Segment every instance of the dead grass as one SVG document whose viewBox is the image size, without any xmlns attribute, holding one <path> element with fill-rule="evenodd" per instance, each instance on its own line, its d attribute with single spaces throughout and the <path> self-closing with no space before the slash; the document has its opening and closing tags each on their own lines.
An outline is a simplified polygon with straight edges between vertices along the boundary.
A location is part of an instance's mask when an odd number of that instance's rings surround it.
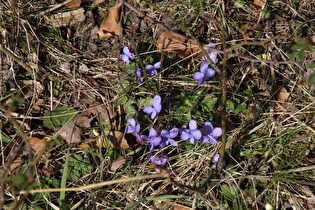
<svg viewBox="0 0 315 210">
<path fill-rule="evenodd" d="M 299 40 L 314 47 L 315 24 L 313 24 L 315 4 L 307 1 L 268 1 L 261 10 L 248 1 L 241 7 L 236 7 L 243 1 L 197 1 L 179 2 L 175 1 L 127 2 L 156 20 L 163 22 L 178 33 L 206 43 L 215 42 L 218 47 L 218 69 L 222 68 L 221 27 L 225 28 L 229 58 L 227 62 L 228 71 L 227 96 L 234 109 L 228 109 L 226 118 L 228 142 L 225 150 L 227 166 L 221 173 L 212 169 L 213 157 L 219 150 L 220 145 L 198 144 L 193 147 L 186 141 L 178 147 L 169 146 L 158 152 L 168 154 L 169 159 L 161 174 L 168 177 L 141 179 L 142 175 L 156 175 L 148 157 L 150 153 L 148 147 L 134 142 L 132 136 L 124 135 L 131 148 L 124 150 L 118 148 L 102 147 L 94 145 L 109 130 L 124 132 L 128 117 L 133 116 L 143 121 L 143 127 L 149 128 L 153 124 L 141 112 L 147 95 L 163 94 L 165 110 L 155 125 L 159 130 L 184 125 L 188 114 L 202 122 L 211 120 L 216 126 L 220 126 L 220 111 L 217 104 L 209 112 L 201 102 L 207 98 L 221 98 L 220 74 L 216 76 L 200 88 L 190 79 L 200 63 L 191 59 L 183 59 L 171 53 L 158 53 L 153 44 L 164 30 L 144 18 L 140 18 L 128 8 L 124 6 L 121 23 L 122 37 L 112 37 L 102 40 L 97 36 L 98 28 L 108 8 L 116 3 L 106 1 L 94 7 L 90 1 L 82 2 L 84 20 L 77 20 L 70 26 L 56 27 L 50 22 L 52 15 L 74 10 L 64 7 L 47 12 L 53 2 L 19 1 L 0 2 L 0 79 L 1 177 L 0 205 L 4 208 L 81 209 L 232 209 L 263 209 L 268 202 L 276 209 L 315 209 L 314 197 L 315 91 L 314 85 L 307 85 L 307 81 L 313 70 L 306 66 L 314 61 L 314 52 L 308 52 L 300 59 L 289 57 L 295 51 L 290 48 Z M 79 135 L 89 148 L 83 148 L 78 144 L 69 144 L 62 138 L 51 139 L 62 127 L 48 127 L 44 122 L 48 113 L 58 107 L 67 107 L 75 109 L 79 116 L 87 117 L 88 124 L 74 122 L 80 131 Z M 139 85 L 133 75 L 133 66 L 124 68 L 117 58 L 126 44 L 145 63 L 163 60 L 163 69 L 161 75 L 148 81 L 149 86 Z M 28 143 L 29 136 L 48 140 L 46 151 L 42 155 L 34 156 Z M 54 192 L 48 190 L 61 187 L 69 188 L 63 201 L 60 191 Z M 110 184 L 84 189 L 80 187 L 113 180 Z M 23 194 L 19 192 L 40 189 L 48 191 L 41 193 Z M 130 101 L 117 106 L 117 101 L 122 100 L 125 95 Z M 140 180 L 114 181 L 138 176 Z M 247 106 L 239 112 L 235 108 L 242 103 Z M 125 161 L 122 165 L 114 161 L 120 157 Z M 61 182 L 64 173 L 68 174 L 66 183 Z M 181 111 L 189 98 L 191 104 Z M 21 129 L 24 136 L 17 132 L 17 128 Z M 71 154 L 67 160 L 67 153 Z"/>
</svg>

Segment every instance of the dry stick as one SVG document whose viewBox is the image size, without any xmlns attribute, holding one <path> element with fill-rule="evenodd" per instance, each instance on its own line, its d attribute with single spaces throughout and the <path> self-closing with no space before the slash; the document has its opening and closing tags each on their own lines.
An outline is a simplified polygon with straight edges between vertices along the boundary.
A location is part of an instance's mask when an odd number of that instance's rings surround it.
<svg viewBox="0 0 315 210">
<path fill-rule="evenodd" d="M 0 51 L 1 51 L 5 54 L 7 55 L 16 62 L 29 72 L 31 74 L 33 74 L 33 71 L 31 67 L 23 62 L 22 59 L 21 59 L 17 56 L 15 55 L 9 50 L 4 47 L 0 44 Z"/>
<path fill-rule="evenodd" d="M 222 135 L 221 139 L 222 139 L 221 144 L 220 153 L 219 151 L 220 157 L 218 163 L 218 169 L 222 171 L 223 166 L 224 152 L 226 145 L 227 138 L 226 135 L 226 111 L 227 91 L 227 84 L 226 86 L 227 80 L 227 61 L 228 57 L 226 49 L 225 28 L 221 27 L 222 46 L 223 48 L 223 62 L 222 66 L 221 85 L 222 90 L 221 101 L 221 119 Z"/>
<path fill-rule="evenodd" d="M 70 188 L 59 188 L 41 189 L 25 191 L 20 191 L 20 194 L 33 193 L 55 192 L 68 191 L 77 191 L 86 190 L 98 187 L 120 183 L 135 181 L 147 179 L 160 178 L 169 178 L 169 174 L 165 173 L 156 173 L 158 174 L 146 175 L 128 178 L 124 178 L 116 180 L 106 181 L 94 184 L 92 184 L 80 187 Z"/>
<path fill-rule="evenodd" d="M 67 0 L 63 2 L 59 4 L 58 4 L 55 6 L 49 9 L 38 14 L 38 16 L 41 16 L 45 14 L 53 11 L 67 4 L 72 2 L 74 0 Z"/>
</svg>

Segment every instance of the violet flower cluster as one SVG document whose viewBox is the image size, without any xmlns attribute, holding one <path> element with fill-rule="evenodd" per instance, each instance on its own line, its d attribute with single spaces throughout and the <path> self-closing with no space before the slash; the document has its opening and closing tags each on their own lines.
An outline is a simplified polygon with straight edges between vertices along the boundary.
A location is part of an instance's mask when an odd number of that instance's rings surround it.
<svg viewBox="0 0 315 210">
<path fill-rule="evenodd" d="M 155 128 L 151 127 L 149 131 L 149 135 L 140 135 L 140 124 L 133 118 L 128 118 L 129 125 L 126 128 L 126 133 L 130 133 L 135 136 L 138 142 L 148 142 L 150 147 L 150 160 L 157 166 L 162 166 L 167 162 L 167 158 L 165 154 L 151 155 L 156 147 L 162 148 L 169 145 L 174 146 L 178 146 L 178 143 L 175 139 L 183 141 L 189 140 L 190 144 L 194 145 L 198 141 L 202 143 L 208 142 L 213 145 L 217 145 L 217 138 L 222 135 L 222 129 L 218 127 L 214 127 L 210 122 L 205 122 L 202 127 L 202 129 L 199 129 L 195 120 L 191 120 L 189 123 L 189 128 L 173 128 L 169 130 L 161 129 L 160 135 Z M 209 68 L 209 64 L 207 61 L 207 56 L 201 57 L 204 61 L 200 67 L 200 71 L 193 74 L 193 79 L 197 80 L 198 85 L 202 85 L 208 77 L 213 77 L 215 73 L 214 69 Z M 155 95 L 152 101 L 152 106 L 148 106 L 143 109 L 143 113 L 150 114 L 150 119 L 154 120 L 162 110 L 161 99 L 160 95 Z M 125 66 L 129 64 L 131 59 L 135 58 L 134 54 L 130 52 L 129 48 L 126 45 L 123 49 L 123 54 L 119 57 L 125 62 Z M 152 65 L 148 64 L 144 67 L 148 75 L 153 76 L 158 74 L 157 70 L 161 68 L 161 63 L 159 62 Z M 139 78 L 139 84 L 144 82 L 143 70 L 141 68 L 137 68 L 134 75 Z M 214 65 L 217 59 L 217 55 L 209 50 L 208 55 Z M 216 167 L 216 163 L 220 157 L 218 154 L 213 157 L 215 162 L 212 167 Z M 160 172 L 160 167 L 156 167 L 155 171 Z M 214 49 L 214 44 L 210 43 L 209 46 Z"/>
<path fill-rule="evenodd" d="M 126 66 L 127 65 L 130 63 L 130 59 L 134 59 L 135 57 L 135 55 L 134 54 L 130 52 L 129 48 L 126 45 L 123 49 L 123 54 L 120 55 L 120 59 L 124 61 Z M 151 76 L 154 76 L 158 74 L 158 72 L 157 70 L 161 68 L 161 62 L 158 62 L 152 65 L 150 64 L 147 64 L 145 67 L 146 72 Z M 141 68 L 137 68 L 134 74 L 135 76 L 139 78 L 139 82 L 138 83 L 140 84 L 144 82 L 143 70 Z"/>
<path fill-rule="evenodd" d="M 222 129 L 218 127 L 214 127 L 210 122 L 205 122 L 202 127 L 202 129 L 199 129 L 195 120 L 191 120 L 189 123 L 189 128 L 173 128 L 169 130 L 162 129 L 160 135 L 155 128 L 151 127 L 149 131 L 149 135 L 140 135 L 140 123 L 139 125 L 133 117 L 128 119 L 129 124 L 126 129 L 126 133 L 132 133 L 136 137 L 139 142 L 148 142 L 150 150 L 151 156 L 150 158 L 151 162 L 159 166 L 164 165 L 167 161 L 167 157 L 162 154 L 156 155 L 152 155 L 153 151 L 157 147 L 163 148 L 169 145 L 174 146 L 178 146 L 178 142 L 174 139 L 176 138 L 181 141 L 185 141 L 189 139 L 190 144 L 194 145 L 198 141 L 202 143 L 208 142 L 213 145 L 217 145 L 217 138 L 222 135 Z M 161 101 L 161 97 L 157 94 L 152 101 L 152 107 L 150 106 L 144 108 L 143 111 L 148 114 L 151 114 L 151 120 L 155 119 L 160 112 L 162 108 Z M 160 168 L 156 168 L 156 171 L 160 172 Z"/>
<path fill-rule="evenodd" d="M 204 84 L 204 83 L 207 77 L 208 78 L 212 77 L 215 75 L 215 71 L 213 69 L 209 68 L 208 68 L 210 64 L 207 61 L 207 56 L 203 56 L 201 59 L 205 61 L 200 65 L 200 72 L 197 72 L 193 74 L 193 79 L 196 80 L 197 80 L 197 84 L 200 85 Z M 217 57 L 216 53 L 212 52 L 213 51 L 208 51 L 208 55 L 213 64 L 215 64 L 217 61 Z M 209 43 L 209 47 L 212 48 L 216 47 L 215 46 L 213 43 Z"/>
</svg>

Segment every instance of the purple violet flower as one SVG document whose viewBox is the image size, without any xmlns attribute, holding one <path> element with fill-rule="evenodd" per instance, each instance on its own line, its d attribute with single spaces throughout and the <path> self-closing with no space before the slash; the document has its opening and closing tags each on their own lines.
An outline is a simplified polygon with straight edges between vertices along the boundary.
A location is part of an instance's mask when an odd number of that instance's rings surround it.
<svg viewBox="0 0 315 210">
<path fill-rule="evenodd" d="M 162 147 L 164 147 L 168 145 L 169 144 L 171 144 L 173 146 L 178 146 L 178 143 L 174 140 L 172 139 L 174 138 L 178 135 L 179 131 L 179 129 L 178 128 L 174 128 L 169 131 L 165 130 L 163 130 L 161 131 L 161 135 L 162 139 L 160 145 Z"/>
<path fill-rule="evenodd" d="M 158 74 L 156 69 L 160 69 L 161 65 L 161 62 L 158 62 L 153 65 L 149 65 L 151 64 L 146 65 L 145 68 L 150 75 L 153 76 Z"/>
<path fill-rule="evenodd" d="M 217 62 L 217 54 L 211 51 L 208 51 L 208 55 L 211 60 L 214 64 Z M 213 43 L 209 43 L 208 46 L 211 48 L 215 48 L 215 45 Z M 207 61 L 207 56 L 202 56 L 202 59 L 205 61 Z"/>
<path fill-rule="evenodd" d="M 193 78 L 195 80 L 197 80 L 197 84 L 200 85 L 201 85 L 206 81 L 204 80 L 208 77 L 210 77 L 214 76 L 215 72 L 213 69 L 209 68 L 208 69 L 209 63 L 205 62 L 203 62 L 200 67 L 200 72 L 198 72 L 194 73 Z"/>
<path fill-rule="evenodd" d="M 137 68 L 135 73 L 133 74 L 136 76 L 140 79 L 138 83 L 139 84 L 143 83 L 144 81 L 144 79 L 142 75 L 142 69 L 141 68 Z"/>
<path fill-rule="evenodd" d="M 167 157 L 164 155 L 158 155 L 156 159 L 154 156 L 151 156 L 151 162 L 155 163 L 157 165 L 164 165 L 167 161 Z"/>
<path fill-rule="evenodd" d="M 221 154 L 216 154 L 216 156 L 215 154 L 213 158 L 215 163 L 210 167 L 212 168 L 216 168 L 217 166 L 217 162 L 219 161 L 220 155 Z M 223 159 L 222 165 L 223 169 L 226 165 L 226 163 Z"/>
<path fill-rule="evenodd" d="M 201 143 L 210 142 L 210 144 L 214 145 L 217 144 L 217 138 L 221 136 L 222 134 L 222 129 L 218 127 L 214 128 L 213 129 L 213 125 L 209 122 L 205 122 L 203 125 L 203 130 L 207 135 L 202 137 L 200 140 Z"/>
<path fill-rule="evenodd" d="M 189 129 L 183 129 L 181 135 L 181 140 L 186 141 L 184 140 L 190 139 L 190 143 L 193 144 L 195 144 L 196 139 L 199 140 L 202 136 L 201 130 L 197 129 L 197 124 L 195 120 L 191 120 L 189 123 Z"/>
<path fill-rule="evenodd" d="M 125 53 L 120 55 L 120 59 L 122 59 L 125 63 L 125 65 L 128 65 L 130 62 L 129 58 L 130 59 L 134 59 L 135 57 L 135 55 L 129 51 L 129 49 L 126 45 L 123 49 L 123 53 Z"/>
<path fill-rule="evenodd" d="M 152 120 L 156 118 L 159 113 L 160 113 L 162 108 L 161 101 L 161 97 L 158 95 L 157 95 L 153 98 L 152 103 L 152 107 L 148 106 L 143 109 L 143 113 L 144 112 L 148 114 L 152 113 L 150 118 L 152 119 Z"/>
<path fill-rule="evenodd" d="M 139 132 L 140 134 L 140 124 L 137 124 L 135 119 L 133 118 L 128 118 L 127 121 L 128 121 L 130 125 L 128 127 L 127 125 L 126 133 L 133 133 L 134 135 L 137 139 L 138 140 L 140 141 L 141 139 Z"/>
<path fill-rule="evenodd" d="M 157 132 L 154 128 L 150 128 L 149 136 L 143 135 L 141 135 L 141 138 L 145 141 L 151 142 L 150 143 L 150 149 L 151 153 L 153 151 L 155 147 L 159 145 L 161 141 L 161 137 L 158 137 Z"/>
</svg>

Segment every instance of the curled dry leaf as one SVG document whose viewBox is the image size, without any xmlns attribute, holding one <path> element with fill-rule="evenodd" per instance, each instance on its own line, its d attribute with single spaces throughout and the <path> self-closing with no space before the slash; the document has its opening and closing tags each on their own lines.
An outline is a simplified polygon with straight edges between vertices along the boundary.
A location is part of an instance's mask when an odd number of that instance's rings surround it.
<svg viewBox="0 0 315 210">
<path fill-rule="evenodd" d="M 87 116 L 84 116 L 84 113 L 80 115 L 75 117 L 67 122 L 53 137 L 53 138 L 57 138 L 59 136 L 63 138 L 67 143 L 81 143 L 82 141 L 81 135 L 82 131 L 82 128 L 85 128 L 90 127 L 90 124 L 92 120 L 92 118 L 88 118 Z"/>
<path fill-rule="evenodd" d="M 107 131 L 106 134 L 107 137 L 110 142 L 110 146 L 113 148 L 120 149 L 125 149 L 130 150 L 130 147 L 127 141 L 124 137 L 124 135 L 122 132 L 118 131 Z M 91 144 L 92 144 L 98 147 L 101 147 L 106 148 L 107 146 L 106 140 L 104 136 L 100 136 L 96 139 L 93 139 L 87 142 L 81 144 L 80 147 L 85 148 L 92 148 L 88 145 Z"/>
<path fill-rule="evenodd" d="M 287 90 L 285 87 L 281 87 L 276 93 L 275 96 L 276 100 L 280 102 L 290 102 L 292 101 L 291 96 L 291 95 Z"/>
<path fill-rule="evenodd" d="M 56 14 L 51 16 L 50 20 L 50 24 L 54 27 L 63 27 L 72 26 L 85 20 L 84 9 L 82 8 L 79 9 L 67 12 L 61 13 Z"/>
<path fill-rule="evenodd" d="M 120 32 L 119 22 L 120 10 L 122 3 L 120 3 L 108 9 L 107 12 L 106 16 L 102 22 L 100 29 L 98 32 L 100 38 L 104 38 L 114 36 L 119 36 Z"/>
<path fill-rule="evenodd" d="M 259 11 L 261 11 L 264 7 L 267 1 L 268 0 L 254 0 L 254 2 L 252 3 L 255 8 Z"/>
<path fill-rule="evenodd" d="M 72 8 L 76 8 L 80 6 L 81 4 L 81 0 L 72 0 L 65 4 L 67 6 L 65 7 Z M 62 1 L 64 2 L 66 0 Z"/>
<path fill-rule="evenodd" d="M 37 154 L 41 152 L 47 148 L 48 144 L 47 140 L 46 139 L 42 139 L 44 140 L 34 137 L 29 137 L 28 139 L 31 147 L 35 154 Z"/>
<path fill-rule="evenodd" d="M 188 56 L 192 55 L 194 59 L 198 60 L 201 59 L 202 55 L 198 44 L 193 42 L 191 42 L 182 38 L 174 36 L 171 32 L 163 32 L 155 43 L 157 47 L 160 51 L 177 53 L 178 54 L 180 58 L 184 58 Z"/>
<path fill-rule="evenodd" d="M 115 171 L 122 165 L 126 163 L 126 159 L 122 156 L 118 157 L 116 160 L 112 160 L 110 164 L 110 171 Z"/>
</svg>

